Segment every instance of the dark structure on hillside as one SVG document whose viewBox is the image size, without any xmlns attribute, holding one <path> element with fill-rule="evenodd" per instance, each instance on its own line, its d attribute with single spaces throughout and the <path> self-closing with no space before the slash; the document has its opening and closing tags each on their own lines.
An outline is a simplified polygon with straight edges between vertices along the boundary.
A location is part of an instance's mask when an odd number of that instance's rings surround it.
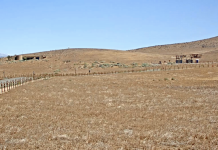
<svg viewBox="0 0 218 150">
<path fill-rule="evenodd" d="M 189 63 L 199 63 L 199 60 L 202 56 L 202 54 L 190 54 L 188 58 L 185 57 L 187 56 L 185 55 L 176 55 L 176 63 L 183 63 L 183 58 L 187 58 L 186 59 L 186 61 L 184 62 Z M 194 59 L 196 60 L 193 60 Z"/>
<path fill-rule="evenodd" d="M 182 63 L 184 61 L 181 59 L 186 58 L 186 55 L 176 55 L 176 63 Z"/>
<path fill-rule="evenodd" d="M 193 58 L 201 58 L 202 56 L 202 54 L 190 54 L 190 57 Z"/>
<path fill-rule="evenodd" d="M 11 56 L 10 58 L 10 62 L 12 60 L 37 60 L 44 59 L 47 57 L 43 55 L 14 55 L 16 56 Z"/>
</svg>

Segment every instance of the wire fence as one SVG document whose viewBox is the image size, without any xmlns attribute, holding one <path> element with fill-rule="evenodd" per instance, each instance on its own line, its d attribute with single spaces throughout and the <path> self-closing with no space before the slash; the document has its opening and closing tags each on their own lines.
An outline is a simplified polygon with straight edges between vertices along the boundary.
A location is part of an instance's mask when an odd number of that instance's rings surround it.
<svg viewBox="0 0 218 150">
<path fill-rule="evenodd" d="M 39 79 L 55 77 L 62 76 L 80 76 L 99 75 L 113 74 L 124 73 L 144 72 L 167 71 L 178 70 L 192 69 L 195 68 L 201 68 L 218 67 L 218 64 L 216 63 L 208 64 L 189 64 L 169 65 L 163 65 L 155 66 L 145 67 L 138 69 L 133 68 L 131 69 L 116 71 L 110 71 L 98 72 L 78 73 L 56 73 L 46 74 L 31 74 L 13 75 L 5 77 L 0 77 L 4 80 L 0 80 L 0 94 L 7 92 L 16 87 L 25 84 L 34 80 L 39 80 Z"/>
</svg>

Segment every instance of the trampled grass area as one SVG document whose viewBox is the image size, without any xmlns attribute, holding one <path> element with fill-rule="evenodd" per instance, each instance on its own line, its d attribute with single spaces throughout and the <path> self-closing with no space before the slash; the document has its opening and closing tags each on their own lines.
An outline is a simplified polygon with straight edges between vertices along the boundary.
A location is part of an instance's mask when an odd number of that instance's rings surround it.
<svg viewBox="0 0 218 150">
<path fill-rule="evenodd" d="M 4 149 L 135 149 L 176 149 L 180 148 L 187 149 L 217 149 L 218 147 L 218 83 L 218 68 L 197 68 L 194 69 L 171 71 L 119 74 L 71 77 L 57 77 L 46 80 L 40 80 L 14 89 L 0 96 L 0 148 Z"/>
</svg>

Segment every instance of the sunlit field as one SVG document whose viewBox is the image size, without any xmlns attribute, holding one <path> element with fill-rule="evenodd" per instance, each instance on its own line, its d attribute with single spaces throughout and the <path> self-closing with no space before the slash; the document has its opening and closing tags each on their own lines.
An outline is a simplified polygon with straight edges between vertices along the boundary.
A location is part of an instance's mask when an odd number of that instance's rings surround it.
<svg viewBox="0 0 218 150">
<path fill-rule="evenodd" d="M 218 116 L 218 68 L 197 68 L 184 70 L 155 72 L 135 73 L 128 73 L 72 77 L 55 77 L 36 81 L 16 88 L 0 96 L 0 148 L 5 149 L 156 149 L 176 149 L 180 148 L 187 149 L 218 149 Z"/>
</svg>

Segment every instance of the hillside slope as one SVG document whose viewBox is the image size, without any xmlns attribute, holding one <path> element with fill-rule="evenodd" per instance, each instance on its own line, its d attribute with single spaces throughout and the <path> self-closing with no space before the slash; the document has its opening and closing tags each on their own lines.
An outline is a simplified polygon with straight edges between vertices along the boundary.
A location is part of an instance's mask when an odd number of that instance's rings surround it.
<svg viewBox="0 0 218 150">
<path fill-rule="evenodd" d="M 167 61 L 175 62 L 175 56 L 183 54 L 187 55 L 195 53 L 199 53 L 203 55 L 199 62 L 214 61 L 218 61 L 218 37 L 208 39 L 191 42 L 175 44 L 165 45 L 156 46 L 124 51 L 118 50 L 98 49 L 78 48 L 70 49 L 56 50 L 34 53 L 36 55 L 45 55 L 46 59 L 39 60 L 19 61 L 6 61 L 7 58 L 0 59 L 0 72 L 5 72 L 8 74 L 15 74 L 32 73 L 33 71 L 37 73 L 53 73 L 58 71 L 64 73 L 68 72 L 74 73 L 76 68 L 78 72 L 88 72 L 91 67 L 93 72 L 102 71 L 106 69 L 121 69 L 117 66 L 121 65 L 125 66 L 124 69 L 130 67 L 131 69 L 131 64 L 136 63 L 140 65 L 144 63 L 157 63 L 160 61 L 165 62 L 163 61 L 169 62 Z M 107 67 L 101 67 L 102 65 L 106 65 Z M 29 55 L 33 55 L 33 54 L 26 54 Z M 108 67 L 109 66 L 114 66 L 112 67 Z"/>
<path fill-rule="evenodd" d="M 118 50 L 96 49 L 68 49 L 55 51 L 51 51 L 39 53 L 37 54 L 42 54 L 50 56 L 50 58 L 54 58 L 57 57 L 60 59 L 69 59 L 75 62 L 82 61 L 97 61 L 95 60 L 114 61 L 123 63 L 140 62 L 155 62 L 169 60 L 174 61 L 175 59 L 175 55 L 187 55 L 195 53 L 203 54 L 202 61 L 216 61 L 218 57 L 218 36 L 216 37 L 211 38 L 190 42 L 180 43 L 164 45 L 160 45 L 149 47 L 140 48 L 132 50 L 122 51 Z"/>
<path fill-rule="evenodd" d="M 150 47 L 138 48 L 139 49 L 129 50 L 132 51 L 147 53 L 155 53 L 167 55 L 183 54 L 196 53 L 204 53 L 216 50 L 218 50 L 218 36 L 216 37 L 215 37 L 207 39 L 195 41 L 192 42 L 180 43 L 165 45 L 159 45 Z"/>
<path fill-rule="evenodd" d="M 132 63 L 137 63 L 140 65 L 143 63 L 150 62 L 159 58 L 166 59 L 162 56 L 157 54 L 152 54 L 140 53 L 125 51 L 114 50 L 96 49 L 64 49 L 66 50 L 45 51 L 47 52 L 34 53 L 34 55 L 45 55 L 46 59 L 37 60 L 19 61 L 10 61 L 0 60 L 0 72 L 6 72 L 6 74 L 22 74 L 33 73 L 33 71 L 38 74 L 39 73 L 53 73 L 57 72 L 64 73 L 74 73 L 76 68 L 77 73 L 82 72 L 87 73 L 91 67 L 92 72 L 100 72 L 106 70 L 126 69 L 124 68 L 119 68 L 118 65 L 127 65 L 131 66 Z M 33 55 L 32 53 L 27 55 Z"/>
</svg>

